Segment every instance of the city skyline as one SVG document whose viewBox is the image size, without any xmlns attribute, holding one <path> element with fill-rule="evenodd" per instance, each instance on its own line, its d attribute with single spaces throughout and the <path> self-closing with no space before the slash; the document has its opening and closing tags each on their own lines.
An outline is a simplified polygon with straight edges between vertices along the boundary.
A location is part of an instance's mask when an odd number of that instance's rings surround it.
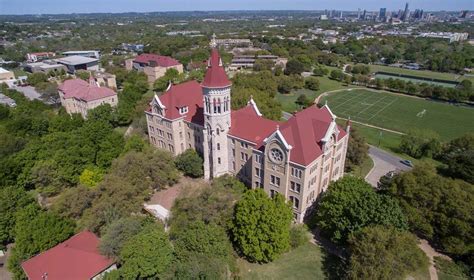
<svg viewBox="0 0 474 280">
<path fill-rule="evenodd" d="M 142 12 L 181 11 L 214 11 L 237 10 L 323 10 L 328 9 L 333 10 L 356 11 L 359 9 L 370 11 L 379 11 L 380 8 L 385 8 L 389 11 L 397 11 L 405 7 L 406 0 L 388 1 L 381 3 L 381 1 L 365 0 L 355 2 L 348 0 L 321 0 L 317 1 L 305 0 L 297 0 L 293 1 L 285 0 L 264 0 L 258 1 L 244 0 L 231 2 L 212 0 L 201 0 L 197 6 L 196 1 L 184 0 L 167 1 L 157 0 L 139 0 L 135 1 L 127 0 L 79 0 L 72 2 L 67 2 L 59 0 L 0 0 L 0 14 L 59 14 L 82 13 L 109 13 Z M 441 0 L 431 1 L 416 0 L 408 2 L 411 10 L 418 9 L 423 9 L 427 11 L 444 11 L 474 10 L 474 3 L 470 0 L 459 0 L 454 3 L 450 1 Z"/>
</svg>

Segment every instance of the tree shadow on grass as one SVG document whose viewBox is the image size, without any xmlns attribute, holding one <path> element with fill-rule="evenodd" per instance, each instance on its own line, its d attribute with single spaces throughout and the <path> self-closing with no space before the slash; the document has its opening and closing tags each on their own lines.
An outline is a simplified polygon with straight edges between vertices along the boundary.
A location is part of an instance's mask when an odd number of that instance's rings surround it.
<svg viewBox="0 0 474 280">
<path fill-rule="evenodd" d="M 348 260 L 329 253 L 322 248 L 321 247 L 322 255 L 322 269 L 325 275 L 325 279 L 332 280 L 343 280 L 348 279 L 347 275 L 348 267 Z"/>
</svg>

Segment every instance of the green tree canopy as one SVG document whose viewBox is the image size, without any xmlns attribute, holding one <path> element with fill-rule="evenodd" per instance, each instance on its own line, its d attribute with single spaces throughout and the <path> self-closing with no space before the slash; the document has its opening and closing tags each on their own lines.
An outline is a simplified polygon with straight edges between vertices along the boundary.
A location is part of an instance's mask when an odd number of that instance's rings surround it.
<svg viewBox="0 0 474 280">
<path fill-rule="evenodd" d="M 474 219 L 472 213 L 474 213 L 474 185 L 462 181 L 449 179 L 437 175 L 434 167 L 424 163 L 423 165 L 417 166 L 411 171 L 402 173 L 394 177 L 390 186 L 387 191 L 400 202 L 400 204 L 408 219 L 411 230 L 421 236 L 430 240 L 444 251 L 459 257 L 466 258 L 474 253 L 474 227 L 473 229 Z"/>
<path fill-rule="evenodd" d="M 57 214 L 41 210 L 35 205 L 31 204 L 16 214 L 15 234 L 15 246 L 12 251 L 12 254 L 8 261 L 8 269 L 14 274 L 16 279 L 24 278 L 22 270 L 20 266 L 21 262 L 26 260 L 31 257 L 54 246 L 70 237 L 74 231 L 74 222 L 68 219 L 61 218 Z"/>
<path fill-rule="evenodd" d="M 407 232 L 401 231 L 391 227 L 377 226 L 364 228 L 349 239 L 351 251 L 349 274 L 350 279 L 378 280 L 405 279 L 408 274 L 421 270 L 426 269 L 428 265 L 428 259 L 424 253 L 417 245 L 418 242 L 415 236 Z"/>
<path fill-rule="evenodd" d="M 335 243 L 345 243 L 350 235 L 359 231 L 366 226 L 379 225 L 393 226 L 400 229 L 407 229 L 407 224 L 406 219 L 397 201 L 389 196 L 376 193 L 373 187 L 360 178 L 350 176 L 346 176 L 341 179 L 331 183 L 328 189 L 323 195 L 317 207 L 315 216 L 317 223 L 323 234 L 327 236 Z"/>
<path fill-rule="evenodd" d="M 441 146 L 439 138 L 439 135 L 432 131 L 428 130 L 410 130 L 407 134 L 403 135 L 400 145 L 400 150 L 405 153 L 415 158 L 427 157 L 431 157 L 436 155 L 440 152 Z"/>
<path fill-rule="evenodd" d="M 183 153 L 177 156 L 175 160 L 175 164 L 178 169 L 182 171 L 185 175 L 196 178 L 204 176 L 203 164 L 203 160 L 196 151 L 192 149 L 188 149 Z"/>
<path fill-rule="evenodd" d="M 347 149 L 345 169 L 348 171 L 353 171 L 354 167 L 360 165 L 367 159 L 369 147 L 364 137 L 360 135 L 358 131 L 351 127 L 349 139 L 348 149 Z"/>
<path fill-rule="evenodd" d="M 120 252 L 120 261 L 121 265 L 120 269 L 120 275 L 125 279 L 161 278 L 171 266 L 173 259 L 173 249 L 167 235 L 164 231 L 163 227 L 155 224 L 153 224 L 146 227 L 138 234 L 132 237 L 124 244 L 122 249 Z"/>
<path fill-rule="evenodd" d="M 16 187 L 10 186 L 8 187 L 0 187 L 0 247 L 4 247 L 13 240 L 15 236 L 14 231 L 16 220 L 15 216 L 17 212 L 29 205 L 35 202 L 33 198 L 21 187 Z"/>
<path fill-rule="evenodd" d="M 241 200 L 236 204 L 233 222 L 233 226 L 231 230 L 234 242 L 239 250 L 249 261 L 256 262 L 269 262 L 275 259 L 281 254 L 290 248 L 290 226 L 293 216 L 291 208 L 285 201 L 284 197 L 278 194 L 272 199 L 261 189 L 247 191 Z"/>
<path fill-rule="evenodd" d="M 470 183 L 474 185 L 474 134 L 470 133 L 458 138 L 452 140 L 443 147 L 441 155 L 441 161 L 447 165 L 447 173 L 451 176 L 455 178 L 459 178 L 465 180 Z"/>
</svg>

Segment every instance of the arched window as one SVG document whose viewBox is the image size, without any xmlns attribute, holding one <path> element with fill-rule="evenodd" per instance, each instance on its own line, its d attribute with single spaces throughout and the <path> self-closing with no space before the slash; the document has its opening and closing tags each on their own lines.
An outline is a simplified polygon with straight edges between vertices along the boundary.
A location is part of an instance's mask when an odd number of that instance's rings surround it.
<svg viewBox="0 0 474 280">
<path fill-rule="evenodd" d="M 298 209 L 299 207 L 299 199 L 293 196 L 290 196 L 289 198 L 292 204 L 294 209 Z"/>
</svg>

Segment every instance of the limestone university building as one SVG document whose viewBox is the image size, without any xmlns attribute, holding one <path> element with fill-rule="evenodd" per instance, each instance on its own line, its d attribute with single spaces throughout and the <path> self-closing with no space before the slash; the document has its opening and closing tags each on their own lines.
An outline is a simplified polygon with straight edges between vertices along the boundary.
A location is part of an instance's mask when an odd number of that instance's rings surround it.
<svg viewBox="0 0 474 280">
<path fill-rule="evenodd" d="M 349 127 L 344 130 L 335 123 L 336 118 L 327 105 L 319 108 L 315 105 L 295 114 L 286 121 L 274 121 L 263 117 L 254 101 L 250 99 L 247 106 L 238 110 L 231 110 L 231 83 L 226 74 L 218 52 L 214 49 L 208 62 L 208 67 L 203 83 L 191 81 L 177 85 L 172 85 L 160 96 L 155 95 L 146 113 L 150 143 L 156 147 L 165 149 L 176 155 L 188 149 L 194 149 L 203 156 L 205 179 L 211 179 L 226 174 L 235 175 L 242 181 L 253 188 L 263 188 L 271 197 L 280 192 L 293 205 L 295 219 L 300 222 L 304 219 L 305 212 L 326 188 L 330 182 L 342 177 L 347 148 Z"/>
</svg>

